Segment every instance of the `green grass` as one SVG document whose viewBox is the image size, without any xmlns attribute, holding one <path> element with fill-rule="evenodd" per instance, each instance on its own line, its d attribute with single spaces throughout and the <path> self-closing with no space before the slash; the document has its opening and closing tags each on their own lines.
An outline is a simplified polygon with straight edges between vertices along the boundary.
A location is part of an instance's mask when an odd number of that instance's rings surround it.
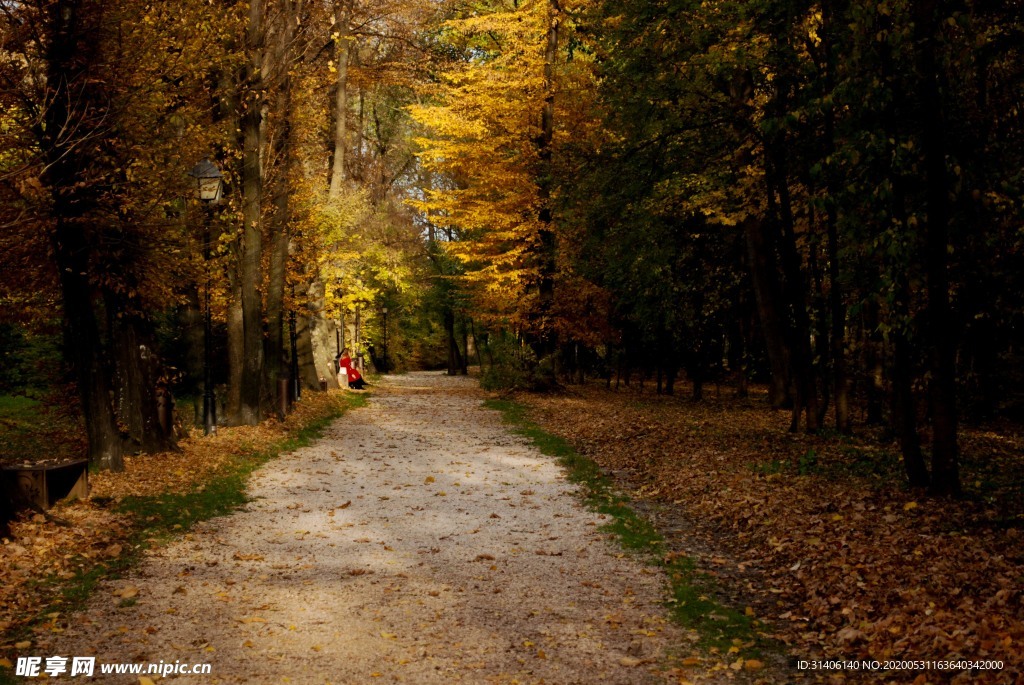
<svg viewBox="0 0 1024 685">
<path fill-rule="evenodd" d="M 698 569 L 691 558 L 669 553 L 665 540 L 649 520 L 637 513 L 630 505 L 628 498 L 617 492 L 611 481 L 594 461 L 580 454 L 563 438 L 548 433 L 530 420 L 524 405 L 508 400 L 493 399 L 485 401 L 484 406 L 502 412 L 504 420 L 518 433 L 530 439 L 543 454 L 556 458 L 567 471 L 569 480 L 581 486 L 586 506 L 610 519 L 601 529 L 614 535 L 623 548 L 639 556 L 653 566 L 663 569 L 670 585 L 667 602 L 672 618 L 682 626 L 698 633 L 700 647 L 725 653 L 730 647 L 739 646 L 743 656 L 750 658 L 761 655 L 764 650 L 776 651 L 777 647 L 758 635 L 758 622 L 744 614 L 715 600 L 715 580 Z"/>
<path fill-rule="evenodd" d="M 25 395 L 0 395 L 0 462 L 8 463 L 14 461 L 47 458 L 69 458 L 77 455 L 84 443 L 84 432 L 76 419 L 52 405 L 52 400 L 44 401 Z"/>
<path fill-rule="evenodd" d="M 250 449 L 234 458 L 220 475 L 186 493 L 170 493 L 147 497 L 127 497 L 115 506 L 116 511 L 133 515 L 136 524 L 123 553 L 115 559 L 86 566 L 72 578 L 64 580 L 53 577 L 43 581 L 58 590 L 54 600 L 40 609 L 34 621 L 4 635 L 5 642 L 13 643 L 30 637 L 32 628 L 47 620 L 47 614 L 57 611 L 64 615 L 81 609 L 102 580 L 120 577 L 138 563 L 146 549 L 169 540 L 193 527 L 196 523 L 232 513 L 249 501 L 245 489 L 248 478 L 255 470 L 280 455 L 311 444 L 330 423 L 349 409 L 366 406 L 367 394 L 357 394 L 344 394 L 339 402 L 329 413 L 310 422 L 291 436 L 270 445 L 262 450 Z M 19 682 L 10 669 L 0 668 L 0 685 Z M 123 602 L 120 606 L 131 606 Z"/>
</svg>

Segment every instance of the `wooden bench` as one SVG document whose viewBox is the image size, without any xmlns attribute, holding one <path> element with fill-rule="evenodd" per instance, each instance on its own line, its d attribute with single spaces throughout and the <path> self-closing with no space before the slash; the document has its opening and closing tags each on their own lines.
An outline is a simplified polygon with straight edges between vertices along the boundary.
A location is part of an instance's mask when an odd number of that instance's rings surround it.
<svg viewBox="0 0 1024 685">
<path fill-rule="evenodd" d="M 70 461 L 56 462 L 18 463 L 3 466 L 3 484 L 16 506 L 29 506 L 43 510 L 47 510 L 60 500 L 84 498 L 88 496 L 88 459 L 80 459 Z"/>
</svg>

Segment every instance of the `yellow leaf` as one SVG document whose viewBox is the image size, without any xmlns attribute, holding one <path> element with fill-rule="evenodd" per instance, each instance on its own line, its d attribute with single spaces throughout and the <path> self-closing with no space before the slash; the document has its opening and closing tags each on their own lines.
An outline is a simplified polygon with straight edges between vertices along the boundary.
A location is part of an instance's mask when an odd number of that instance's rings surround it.
<svg viewBox="0 0 1024 685">
<path fill-rule="evenodd" d="M 424 480 L 424 484 L 428 484 L 433 483 L 435 482 L 435 478 L 432 476 L 427 476 Z"/>
<path fill-rule="evenodd" d="M 397 635 L 396 634 L 388 633 L 384 631 L 380 631 L 380 637 L 384 638 L 385 639 L 396 639 Z"/>
<path fill-rule="evenodd" d="M 32 641 L 22 641 L 16 643 L 15 646 L 16 649 L 21 650 L 30 648 L 32 645 Z"/>
<path fill-rule="evenodd" d="M 730 668 L 737 671 L 741 670 L 744 666 L 744 659 L 741 658 L 731 664 L 730 663 Z"/>
<path fill-rule="evenodd" d="M 745 660 L 744 667 L 747 670 L 757 670 L 762 669 L 764 665 L 762 661 L 754 659 Z"/>
<path fill-rule="evenodd" d="M 0 658 L 0 667 L 10 668 L 12 667 L 12 663 L 9 659 L 5 658 Z"/>
<path fill-rule="evenodd" d="M 155 682 L 150 678 L 146 676 L 139 676 L 139 685 L 155 685 Z"/>
<path fill-rule="evenodd" d="M 643 662 L 639 659 L 634 657 L 620 657 L 619 664 L 626 667 L 633 667 L 637 666 Z"/>
<path fill-rule="evenodd" d="M 903 506 L 904 511 L 908 511 L 918 507 L 918 503 L 916 501 L 912 501 L 907 503 Z"/>
</svg>

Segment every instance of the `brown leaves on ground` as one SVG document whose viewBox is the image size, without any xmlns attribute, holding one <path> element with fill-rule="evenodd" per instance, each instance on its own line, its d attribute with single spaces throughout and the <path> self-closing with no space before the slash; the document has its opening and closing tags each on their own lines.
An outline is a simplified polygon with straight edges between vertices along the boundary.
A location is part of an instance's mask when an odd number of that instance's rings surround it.
<svg viewBox="0 0 1024 685">
<path fill-rule="evenodd" d="M 864 440 L 787 434 L 788 412 L 771 412 L 764 401 L 712 400 L 701 402 L 575 385 L 565 396 L 522 396 L 540 425 L 567 438 L 610 473 L 642 506 L 657 504 L 669 544 L 703 559 L 700 565 L 730 588 L 734 601 L 744 597 L 797 658 L 944 660 L 948 659 L 1003 660 L 1004 670 L 960 675 L 954 682 L 1018 682 L 1024 673 L 1024 532 L 1020 528 L 1019 479 L 1024 467 L 1019 439 L 1010 433 L 967 432 L 963 440 L 965 482 L 974 487 L 1001 473 L 1004 489 L 997 484 L 965 501 L 936 501 L 906 490 L 895 446 Z M 888 682 L 911 681 L 917 674 L 909 671 L 885 677 Z M 845 671 L 847 678 L 872 680 L 882 676 Z"/>
<path fill-rule="evenodd" d="M 127 457 L 125 473 L 101 473 L 90 476 L 91 495 L 88 501 L 61 503 L 46 514 L 23 513 L 11 525 L 11 537 L 2 539 L 0 547 L 0 633 L 7 637 L 6 644 L 14 631 L 37 618 L 44 607 L 53 606 L 44 628 L 60 632 L 67 618 L 59 611 L 62 584 L 103 562 L 109 562 L 128 552 L 133 523 L 128 517 L 111 511 L 106 502 L 117 502 L 129 495 L 144 496 L 186 491 L 213 478 L 236 456 L 254 449 L 263 449 L 320 416 L 326 415 L 338 400 L 338 393 L 308 393 L 284 422 L 269 420 L 258 426 L 220 428 L 215 436 L 203 436 L 200 430 L 180 442 L 178 452 Z"/>
</svg>

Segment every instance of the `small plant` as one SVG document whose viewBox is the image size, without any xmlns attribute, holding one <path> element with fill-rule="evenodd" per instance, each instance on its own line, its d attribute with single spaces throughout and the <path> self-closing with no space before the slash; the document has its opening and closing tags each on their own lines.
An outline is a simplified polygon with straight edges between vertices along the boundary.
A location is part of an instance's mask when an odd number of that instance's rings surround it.
<svg viewBox="0 0 1024 685">
<path fill-rule="evenodd" d="M 805 476 L 817 471 L 818 463 L 818 456 L 814 448 L 810 448 L 804 455 L 800 457 L 798 465 L 798 471 L 799 475 Z"/>
</svg>

